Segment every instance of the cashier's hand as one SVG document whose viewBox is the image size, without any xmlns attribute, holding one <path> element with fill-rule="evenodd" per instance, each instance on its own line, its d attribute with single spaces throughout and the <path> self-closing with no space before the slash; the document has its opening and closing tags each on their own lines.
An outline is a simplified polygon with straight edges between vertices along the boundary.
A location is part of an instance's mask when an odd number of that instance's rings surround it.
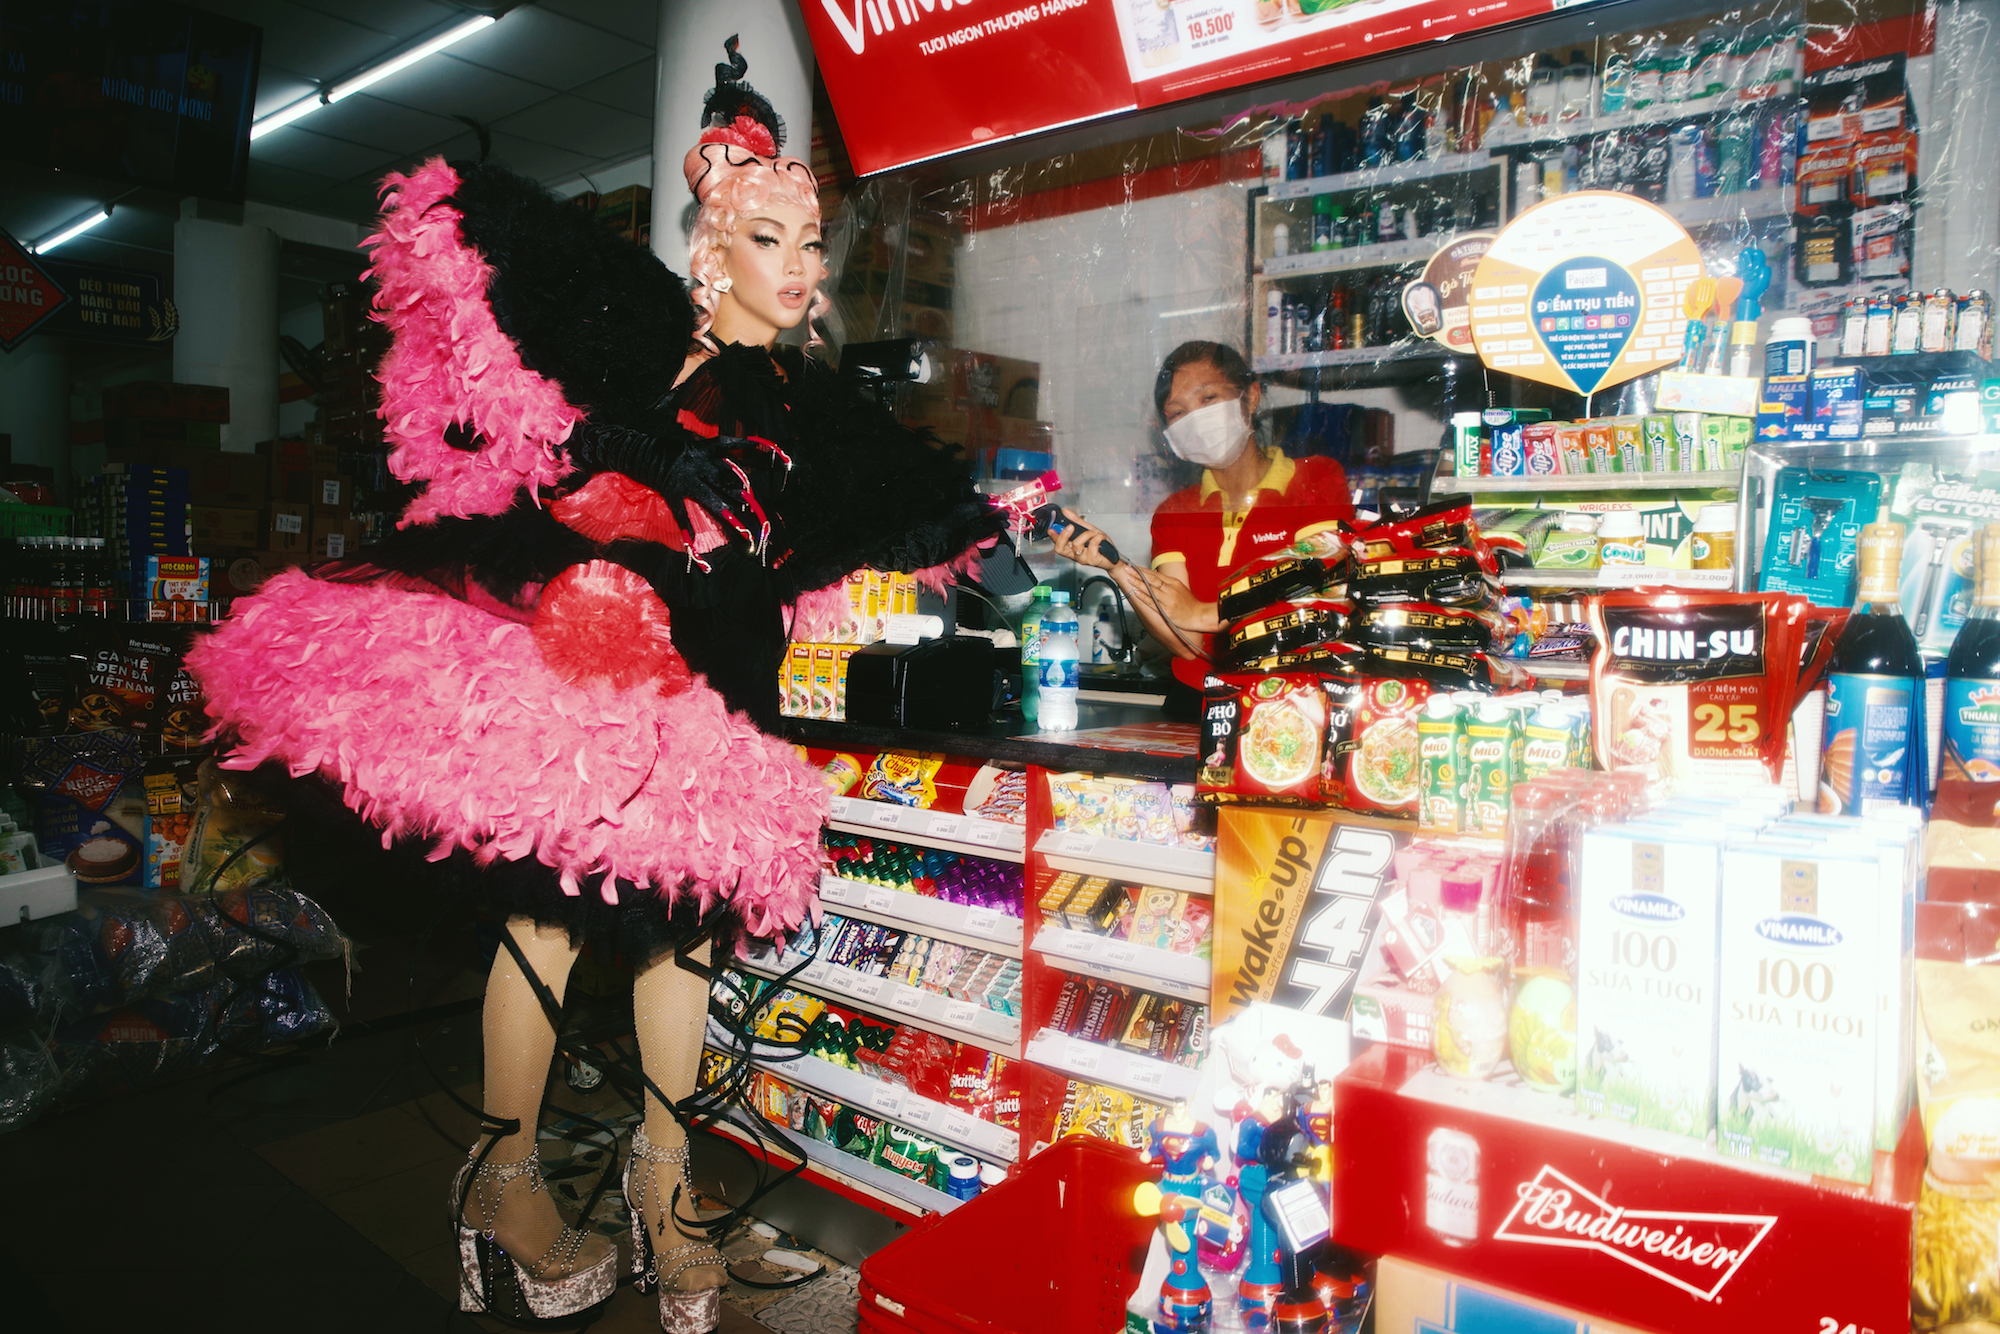
<svg viewBox="0 0 2000 1334">
<path fill-rule="evenodd" d="M 1064 507 L 1060 512 L 1070 523 L 1059 532 L 1052 531 L 1050 536 L 1056 554 L 1081 564 L 1108 570 L 1116 568 L 1113 563 L 1102 555 L 1099 549 L 1106 539 L 1106 533 L 1087 526 L 1075 511 Z"/>
<path fill-rule="evenodd" d="M 1167 572 L 1126 564 L 1115 569 L 1112 576 L 1119 584 L 1132 604 L 1149 623 L 1160 619 L 1181 633 L 1212 634 L 1221 630 L 1216 604 L 1199 600 L 1184 581 Z"/>
</svg>

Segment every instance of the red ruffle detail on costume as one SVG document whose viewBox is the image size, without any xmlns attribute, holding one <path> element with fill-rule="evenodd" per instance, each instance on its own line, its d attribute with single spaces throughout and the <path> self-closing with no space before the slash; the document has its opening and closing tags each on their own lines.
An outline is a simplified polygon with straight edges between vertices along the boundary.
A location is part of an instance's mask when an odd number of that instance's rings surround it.
<svg viewBox="0 0 2000 1334">
<path fill-rule="evenodd" d="M 485 859 L 537 859 L 558 871 L 566 892 L 612 889 L 607 877 L 623 879 L 700 910 L 727 899 L 752 935 L 772 936 L 795 930 L 810 909 L 820 865 L 819 830 L 829 808 L 825 786 L 788 746 L 760 733 L 699 678 L 681 694 L 564 683 L 542 658 L 530 630 L 452 599 L 373 585 L 336 584 L 288 570 L 269 581 L 189 653 L 189 666 L 204 689 L 217 730 L 239 738 L 224 765 L 242 770 L 275 760 L 297 775 L 318 771 L 341 784 L 347 804 L 393 837 L 435 838 L 438 856 L 460 846 Z"/>
<path fill-rule="evenodd" d="M 550 513 L 558 522 L 599 545 L 629 539 L 659 543 L 677 551 L 686 550 L 685 537 L 670 508 L 657 492 L 620 473 L 606 472 L 593 477 L 585 486 L 551 503 Z"/>
<path fill-rule="evenodd" d="M 778 146 L 769 128 L 750 116 L 740 115 L 728 126 L 710 127 L 701 133 L 698 143 L 726 143 L 739 147 L 766 158 L 775 158 L 778 153 Z"/>
<path fill-rule="evenodd" d="M 672 641 L 669 610 L 643 578 L 625 567 L 603 560 L 595 560 L 564 570 L 544 587 L 531 632 L 548 668 L 566 684 L 605 684 L 622 691 L 651 681 L 662 694 L 676 694 L 691 688 L 691 674 Z"/>
<path fill-rule="evenodd" d="M 704 438 L 713 439 L 719 437 L 720 433 L 719 427 L 703 420 L 694 413 L 684 408 L 677 415 L 678 424 L 692 433 Z"/>
<path fill-rule="evenodd" d="M 373 315 L 396 335 L 378 373 L 391 469 L 401 479 L 428 483 L 399 520 L 399 526 L 431 522 L 443 517 L 501 514 L 521 489 L 551 485 L 571 470 L 557 452 L 583 414 L 564 399 L 560 386 L 525 367 L 514 344 L 500 331 L 486 297 L 491 268 L 460 236 L 461 211 L 444 202 L 459 186 L 459 177 L 439 158 L 433 158 L 411 175 L 390 174 L 382 186 L 388 201 L 378 231 L 365 240 L 374 260 L 368 275 L 378 283 Z M 477 450 L 458 450 L 445 441 L 445 431 L 455 425 L 468 426 L 480 439 Z"/>
</svg>

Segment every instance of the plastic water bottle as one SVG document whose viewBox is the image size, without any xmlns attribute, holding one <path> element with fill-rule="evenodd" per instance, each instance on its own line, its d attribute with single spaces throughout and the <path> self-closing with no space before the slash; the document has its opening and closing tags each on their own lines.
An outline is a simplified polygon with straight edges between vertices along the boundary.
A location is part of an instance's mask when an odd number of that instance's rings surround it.
<svg viewBox="0 0 2000 1334">
<path fill-rule="evenodd" d="M 1071 731 L 1078 726 L 1077 698 L 1079 677 L 1079 624 L 1065 591 L 1052 593 L 1052 605 L 1041 623 L 1039 706 L 1038 726 L 1040 731 Z"/>
<path fill-rule="evenodd" d="M 1028 723 L 1036 723 L 1038 718 L 1039 668 L 1044 618 L 1051 606 L 1051 588 L 1045 585 L 1037 585 L 1032 591 L 1032 600 L 1022 619 L 1019 636 L 1022 691 L 1021 705 L 1024 718 Z"/>
</svg>

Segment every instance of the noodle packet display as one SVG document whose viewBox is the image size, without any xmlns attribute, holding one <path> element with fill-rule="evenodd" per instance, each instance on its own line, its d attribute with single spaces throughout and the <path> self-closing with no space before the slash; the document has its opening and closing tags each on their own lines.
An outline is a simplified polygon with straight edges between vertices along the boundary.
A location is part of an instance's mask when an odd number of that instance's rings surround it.
<svg viewBox="0 0 2000 1334">
<path fill-rule="evenodd" d="M 1485 606 L 1499 597 L 1500 587 L 1491 553 L 1464 547 L 1448 547 L 1360 562 L 1348 585 L 1348 596 L 1357 603 L 1425 602 L 1453 606 Z"/>
<path fill-rule="evenodd" d="M 1353 606 L 1344 599 L 1314 596 L 1268 605 L 1247 619 L 1233 625 L 1221 638 L 1218 666 L 1225 672 L 1244 670 L 1245 665 L 1283 652 L 1305 649 L 1340 639 L 1346 632 Z"/>
<path fill-rule="evenodd" d="M 1403 647 L 1367 648 L 1362 664 L 1363 674 L 1370 677 L 1394 677 L 1421 680 L 1438 689 L 1489 693 L 1530 688 L 1534 677 L 1512 659 L 1483 652 L 1452 649 L 1430 649 Z"/>
<path fill-rule="evenodd" d="M 1787 728 L 1800 678 L 1800 642 L 1809 603 L 1801 596 L 1761 593 L 1605 593 L 1590 606 L 1590 627 L 1598 643 L 1591 667 L 1592 726 L 1597 759 L 1604 768 L 1634 770 L 1669 790 L 1696 789 L 1712 793 L 1765 785 L 1781 775 Z"/>
<path fill-rule="evenodd" d="M 1363 607 L 1354 614 L 1352 640 L 1367 647 L 1451 648 L 1490 651 L 1496 638 L 1505 634 L 1506 623 L 1499 615 L 1481 607 L 1449 607 L 1416 601 Z"/>
<path fill-rule="evenodd" d="M 1315 807 L 1324 804 L 1323 767 L 1328 737 L 1328 691 L 1342 687 L 1315 675 L 1287 674 L 1249 678 L 1211 677 L 1204 710 L 1202 763 L 1197 782 L 1198 798 L 1214 804 L 1256 803 L 1276 806 Z"/>
<path fill-rule="evenodd" d="M 1415 817 L 1422 793 L 1418 720 L 1434 690 L 1430 683 L 1417 679 L 1363 677 L 1357 684 L 1345 727 L 1337 728 L 1332 741 L 1332 791 L 1337 794 L 1336 804 L 1353 811 Z"/>
<path fill-rule="evenodd" d="M 1265 608 L 1288 601 L 1319 596 L 1345 583 L 1350 563 L 1343 552 L 1326 559 L 1310 555 L 1289 556 L 1285 559 L 1255 562 L 1225 579 L 1217 595 L 1217 615 L 1223 624 L 1233 624 Z"/>
<path fill-rule="evenodd" d="M 1490 569 L 1496 568 L 1469 501 L 1460 499 L 1435 502 L 1399 519 L 1381 522 L 1356 531 L 1347 541 L 1356 561 L 1368 562 L 1444 548 L 1463 548 L 1478 554 Z"/>
</svg>

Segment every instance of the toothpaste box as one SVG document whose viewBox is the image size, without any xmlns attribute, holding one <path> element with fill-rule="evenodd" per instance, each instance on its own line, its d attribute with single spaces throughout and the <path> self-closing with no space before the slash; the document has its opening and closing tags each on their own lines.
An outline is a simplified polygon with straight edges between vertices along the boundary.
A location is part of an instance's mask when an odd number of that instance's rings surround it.
<svg viewBox="0 0 2000 1334">
<path fill-rule="evenodd" d="M 1924 868 L 1923 832 L 1920 815 L 1915 823 L 1875 817 L 1861 819 L 1804 813 L 1773 824 L 1770 834 L 1820 842 L 1829 848 L 1875 858 L 1880 872 L 1876 900 L 1877 920 L 1874 932 L 1879 1000 L 1875 1135 L 1877 1149 L 1893 1152 L 1914 1102 L 1915 1036 L 1914 949 L 1916 904 L 1920 897 Z"/>
<path fill-rule="evenodd" d="M 1713 1130 L 1716 1115 L 1718 1002 L 1717 953 L 1721 846 L 1715 831 L 1626 825 L 1589 830 L 1582 839 L 1577 1001 L 1578 1110 L 1586 1114 L 1705 1140 Z"/>
<path fill-rule="evenodd" d="M 1871 1180 L 1874 1154 L 1880 991 L 1878 956 L 1880 869 L 1877 857 L 1799 840 L 1759 839 L 1724 849 L 1720 969 L 1721 1012 L 1717 1082 L 1719 1149 L 1727 1157 L 1864 1184 Z"/>
</svg>

